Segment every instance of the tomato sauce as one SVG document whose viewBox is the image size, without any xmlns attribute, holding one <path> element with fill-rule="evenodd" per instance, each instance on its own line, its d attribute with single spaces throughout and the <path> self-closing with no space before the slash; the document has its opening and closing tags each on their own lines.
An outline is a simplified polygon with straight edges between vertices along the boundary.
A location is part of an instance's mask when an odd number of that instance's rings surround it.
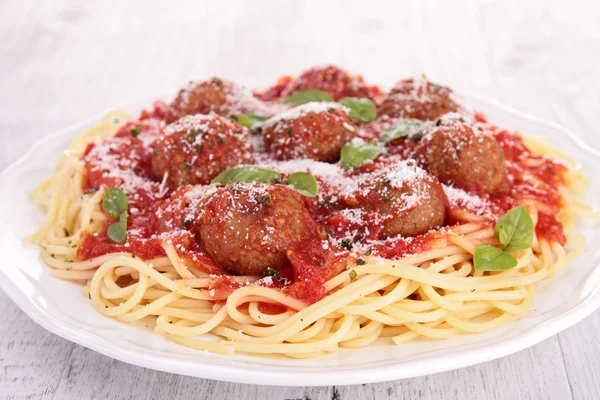
<svg viewBox="0 0 600 400">
<path fill-rule="evenodd" d="M 233 278 L 207 254 L 192 223 L 197 218 L 203 196 L 210 191 L 211 186 L 183 185 L 174 190 L 155 176 L 152 167 L 154 143 L 162 134 L 173 111 L 167 103 L 156 101 L 151 109 L 142 111 L 139 119 L 125 123 L 113 138 L 89 144 L 82 157 L 87 174 L 83 189 L 88 193 L 113 186 L 120 188 L 129 198 L 126 243 L 116 243 L 107 234 L 108 227 L 117 220 L 107 215 L 107 225 L 100 233 L 83 233 L 77 255 L 83 261 L 109 253 L 124 252 L 146 260 L 167 256 L 163 244 L 171 245 L 185 264 L 210 274 L 213 280 L 209 288 L 215 297 L 221 297 L 249 283 Z M 446 235 L 445 230 L 435 230 L 413 237 L 397 237 L 382 239 L 382 217 L 376 211 L 363 211 L 358 218 L 348 208 L 359 209 L 373 201 L 369 196 L 348 197 L 316 171 L 310 171 L 316 176 L 321 196 L 304 198 L 306 208 L 319 227 L 318 237 L 293 246 L 286 253 L 288 263 L 258 279 L 250 279 L 258 285 L 285 290 L 288 295 L 312 304 L 324 296 L 323 284 L 345 269 L 347 260 L 371 255 L 395 259 L 430 250 L 434 242 Z M 491 133 L 502 149 L 507 165 L 507 191 L 495 196 L 476 193 L 489 207 L 480 214 L 488 216 L 486 223 L 492 225 L 504 213 L 521 202 L 534 201 L 544 205 L 546 210 L 556 213 L 565 203 L 556 188 L 565 184 L 566 166 L 549 158 L 533 154 L 517 134 L 490 125 L 483 114 L 475 113 L 475 123 Z M 292 87 L 315 86 L 334 87 L 339 98 L 358 88 L 346 82 L 337 86 L 331 79 L 310 75 L 298 80 L 285 76 L 267 91 L 255 92 L 256 97 L 264 101 L 278 101 Z M 344 173 L 345 180 L 390 168 L 396 159 L 414 159 L 417 140 L 395 140 L 386 146 L 387 155 L 398 158 L 381 158 Z M 537 235 L 564 245 L 566 240 L 562 226 L 551 213 L 539 212 L 536 228 Z M 359 126 L 358 135 L 366 140 L 378 140 L 379 131 L 395 121 L 382 118 L 371 123 Z M 364 84 L 361 77 L 355 79 L 365 97 L 377 98 L 383 93 L 380 88 Z M 260 304 L 260 312 L 272 314 L 284 312 L 286 308 L 279 305 Z M 449 215 L 445 224 L 459 223 Z"/>
</svg>

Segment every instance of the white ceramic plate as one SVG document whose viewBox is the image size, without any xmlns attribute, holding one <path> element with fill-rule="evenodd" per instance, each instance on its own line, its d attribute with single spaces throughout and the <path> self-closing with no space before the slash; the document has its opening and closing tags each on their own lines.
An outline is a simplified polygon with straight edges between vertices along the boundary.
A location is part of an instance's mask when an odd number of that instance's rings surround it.
<svg viewBox="0 0 600 400">
<path fill-rule="evenodd" d="M 595 222 L 580 224 L 587 237 L 588 251 L 556 278 L 538 285 L 538 293 L 532 310 L 522 317 L 493 332 L 477 335 L 465 335 L 444 341 L 417 341 L 398 346 L 379 342 L 367 348 L 355 350 L 343 349 L 333 354 L 313 360 L 299 360 L 279 358 L 261 358 L 241 355 L 221 356 L 187 349 L 154 334 L 148 329 L 115 321 L 96 313 L 78 285 L 53 278 L 49 268 L 41 262 L 37 247 L 23 243 L 22 238 L 36 230 L 43 223 L 43 212 L 28 199 L 27 191 L 51 174 L 62 151 L 73 138 L 99 117 L 46 137 L 33 146 L 29 152 L 0 175 L 0 251 L 9 259 L 0 264 L 0 287 L 22 310 L 41 326 L 62 337 L 118 360 L 152 369 L 205 378 L 244 383 L 272 385 L 338 385 L 376 382 L 425 375 L 476 364 L 513 353 L 542 341 L 583 319 L 600 306 L 600 234 Z M 492 122 L 530 134 L 547 136 L 551 144 L 580 161 L 589 178 L 600 169 L 600 153 L 584 144 L 573 134 L 555 124 L 531 117 L 477 96 L 463 95 L 466 104 L 484 112 Z M 600 205 L 600 180 L 592 180 L 585 199 L 595 205 Z M 135 115 L 150 101 L 120 108 Z"/>
</svg>

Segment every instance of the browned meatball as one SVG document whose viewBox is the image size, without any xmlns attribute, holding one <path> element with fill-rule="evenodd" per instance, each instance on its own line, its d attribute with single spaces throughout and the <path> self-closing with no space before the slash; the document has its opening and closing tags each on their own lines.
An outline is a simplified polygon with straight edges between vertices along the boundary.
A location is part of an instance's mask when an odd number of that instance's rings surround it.
<svg viewBox="0 0 600 400">
<path fill-rule="evenodd" d="M 185 184 L 207 184 L 222 171 L 228 167 L 253 162 L 253 147 L 246 139 L 247 131 L 236 123 L 215 115 L 201 115 L 197 114 L 184 117 L 166 127 L 164 135 L 155 144 L 153 150 L 152 169 L 157 179 L 166 179 L 167 184 L 171 187 L 176 187 Z"/>
<path fill-rule="evenodd" d="M 379 235 L 381 239 L 392 237 L 399 235 L 409 237 L 425 233 L 444 224 L 446 198 L 439 180 L 417 166 L 413 160 L 399 162 L 395 165 L 378 172 L 363 176 L 358 190 L 355 195 L 355 200 L 360 207 L 368 211 L 380 213 L 382 229 Z"/>
<path fill-rule="evenodd" d="M 230 81 L 220 79 L 215 77 L 209 80 L 196 83 L 192 83 L 186 88 L 181 90 L 171 104 L 166 117 L 168 123 L 186 115 L 215 113 L 219 115 L 231 116 L 235 117 L 240 114 L 253 113 L 264 116 L 271 116 L 283 107 L 265 103 L 254 97 L 251 92 L 241 87 Z"/>
<path fill-rule="evenodd" d="M 320 90 L 329 93 L 336 101 L 344 97 L 365 97 L 374 99 L 381 95 L 379 87 L 373 86 L 367 86 L 360 75 L 355 76 L 342 69 L 332 65 L 321 67 L 316 67 L 309 69 L 304 72 L 296 79 L 290 80 L 280 94 L 283 99 L 297 91 L 310 90 Z"/>
<path fill-rule="evenodd" d="M 434 120 L 447 113 L 456 111 L 460 108 L 451 97 L 452 91 L 447 88 L 431 82 L 427 80 L 420 80 L 408 79 L 399 82 L 384 99 L 378 108 L 379 115 L 387 115 L 391 117 L 408 118 L 414 118 L 422 120 Z"/>
<path fill-rule="evenodd" d="M 493 194 L 498 193 L 506 189 L 506 165 L 502 150 L 493 137 L 482 132 L 476 127 L 460 118 L 444 118 L 429 127 L 424 137 L 415 149 L 419 163 L 442 182 L 448 184 L 453 184 L 466 190 Z"/>
<path fill-rule="evenodd" d="M 220 189 L 208 197 L 195 224 L 205 249 L 215 262 L 232 274 L 247 275 L 262 275 L 265 268 L 279 269 L 288 264 L 286 253 L 294 244 L 303 243 L 317 236 L 318 227 L 304 206 L 303 198 L 298 192 L 283 185 L 247 184 L 234 184 Z"/>
<path fill-rule="evenodd" d="M 327 162 L 333 162 L 339 160 L 341 148 L 355 136 L 356 128 L 352 123 L 348 115 L 348 109 L 336 103 L 322 102 L 324 103 L 307 103 L 280 114 L 268 120 L 263 129 L 263 136 L 265 145 L 268 151 L 278 160 L 285 160 L 301 158 L 307 158 Z"/>
</svg>

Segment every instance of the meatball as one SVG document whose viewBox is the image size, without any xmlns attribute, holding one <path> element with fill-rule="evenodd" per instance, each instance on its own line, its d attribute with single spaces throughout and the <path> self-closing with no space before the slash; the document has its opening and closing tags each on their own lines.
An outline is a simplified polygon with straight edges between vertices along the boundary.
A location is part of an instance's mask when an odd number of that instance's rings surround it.
<svg viewBox="0 0 600 400">
<path fill-rule="evenodd" d="M 241 164 L 253 163 L 253 146 L 246 140 L 247 130 L 233 122 L 213 114 L 214 115 L 196 115 L 186 116 L 167 126 L 163 136 L 155 142 L 153 150 L 152 165 L 152 170 L 158 180 L 166 179 L 167 186 L 174 187 L 186 184 L 207 184 L 222 171 L 226 168 Z"/>
<path fill-rule="evenodd" d="M 484 133 L 474 125 L 466 122 L 461 118 L 451 118 L 445 117 L 427 129 L 424 137 L 415 149 L 417 159 L 422 166 L 442 182 L 448 184 L 453 184 L 468 191 L 483 192 L 490 194 L 496 194 L 506 189 L 506 165 L 503 153 L 501 148 L 492 136 Z"/>
<path fill-rule="evenodd" d="M 379 115 L 387 115 L 391 117 L 408 118 L 414 118 L 422 120 L 434 120 L 447 113 L 456 111 L 460 108 L 451 97 L 452 91 L 447 88 L 431 82 L 427 80 L 420 80 L 408 79 L 399 82 L 382 101 L 378 108 Z"/>
<path fill-rule="evenodd" d="M 393 166 L 380 171 L 363 176 L 353 200 L 364 210 L 378 213 L 381 217 L 381 224 L 382 228 L 379 233 L 380 239 L 383 239 L 400 235 L 410 237 L 425 233 L 442 225 L 445 219 L 446 199 L 442 186 L 436 178 L 417 166 L 413 160 L 399 162 Z"/>
<path fill-rule="evenodd" d="M 348 114 L 348 109 L 336 103 L 323 102 L 321 103 L 307 103 L 280 114 L 268 120 L 263 129 L 263 136 L 266 149 L 278 160 L 285 160 L 301 158 L 307 158 L 327 162 L 334 162 L 339 159 L 341 148 L 355 136 L 356 128 L 351 121 Z"/>
<path fill-rule="evenodd" d="M 285 252 L 295 245 L 309 241 L 317 235 L 318 227 L 304 206 L 303 198 L 298 192 L 283 185 L 249 184 L 234 184 L 219 189 L 207 198 L 195 223 L 195 227 L 206 250 L 213 260 L 230 273 L 241 275 L 262 275 L 265 268 L 279 269 L 289 263 Z"/>
<path fill-rule="evenodd" d="M 367 86 L 364 81 L 361 75 L 353 76 L 346 71 L 332 65 L 327 66 L 311 68 L 300 75 L 297 79 L 289 81 L 285 87 L 281 92 L 281 97 L 285 98 L 297 91 L 310 90 L 320 90 L 329 93 L 336 101 L 344 97 L 365 97 L 373 99 L 381 94 L 379 88 L 372 86 Z"/>
<path fill-rule="evenodd" d="M 215 77 L 209 80 L 196 83 L 192 82 L 187 88 L 181 90 L 171 104 L 170 109 L 167 115 L 167 122 L 171 122 L 185 115 L 198 114 L 208 114 L 212 112 L 221 115 L 236 117 L 241 114 L 250 113 L 254 113 L 263 116 L 270 116 L 284 108 L 280 105 L 270 104 L 265 103 L 253 96 L 251 92 L 241 87 L 230 81 L 223 80 Z"/>
</svg>

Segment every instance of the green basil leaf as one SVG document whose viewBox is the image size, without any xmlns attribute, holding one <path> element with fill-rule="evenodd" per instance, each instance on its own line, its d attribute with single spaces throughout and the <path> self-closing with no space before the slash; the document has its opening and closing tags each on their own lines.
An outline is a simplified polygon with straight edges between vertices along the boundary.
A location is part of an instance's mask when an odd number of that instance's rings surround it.
<svg viewBox="0 0 600 400">
<path fill-rule="evenodd" d="M 368 122 L 373 121 L 377 116 L 377 112 L 376 108 L 374 104 L 370 99 L 364 98 L 347 97 L 340 100 L 339 103 L 349 108 L 350 110 L 349 116 L 353 121 Z"/>
<path fill-rule="evenodd" d="M 304 172 L 296 172 L 287 177 L 286 184 L 303 195 L 307 197 L 315 197 L 318 192 L 318 184 L 316 178 L 312 175 L 308 173 Z"/>
<path fill-rule="evenodd" d="M 311 102 L 332 102 L 333 100 L 332 96 L 328 93 L 323 91 L 317 90 L 306 90 L 304 91 L 298 91 L 294 93 L 290 96 L 283 100 L 283 103 L 295 106 L 297 106 Z"/>
<path fill-rule="evenodd" d="M 281 174 L 273 170 L 253 165 L 247 166 L 233 168 L 229 168 L 220 173 L 220 174 L 211 181 L 212 184 L 218 184 L 225 185 L 235 183 L 248 183 L 252 182 L 265 183 L 270 183 L 279 182 L 281 179 Z"/>
<path fill-rule="evenodd" d="M 107 232 L 108 237 L 113 241 L 120 244 L 124 244 L 126 242 L 127 230 L 127 222 L 128 216 L 127 212 L 124 212 L 120 215 L 119 220 L 110 225 Z"/>
<path fill-rule="evenodd" d="M 364 164 L 368 160 L 373 160 L 381 153 L 381 149 L 376 144 L 372 143 L 363 142 L 355 140 L 355 141 L 345 144 L 341 151 L 341 164 L 344 169 L 358 168 Z"/>
<path fill-rule="evenodd" d="M 238 124 L 253 130 L 259 129 L 263 127 L 265 123 L 270 117 L 266 117 L 254 114 L 242 114 L 237 117 L 237 122 Z"/>
<path fill-rule="evenodd" d="M 514 268 L 517 264 L 517 260 L 508 253 L 496 247 L 485 244 L 479 244 L 476 249 L 474 256 L 474 261 L 475 269 L 481 271 L 502 271 Z"/>
<path fill-rule="evenodd" d="M 534 226 L 531 218 L 524 206 L 516 206 L 499 219 L 495 226 L 494 233 L 496 237 L 505 250 L 511 252 L 524 250 L 530 248 L 533 239 L 534 231 Z"/>
<path fill-rule="evenodd" d="M 103 199 L 102 206 L 105 212 L 114 218 L 119 218 L 121 214 L 127 211 L 128 207 L 128 199 L 124 192 L 120 189 L 113 186 L 109 187 L 105 194 Z"/>
<path fill-rule="evenodd" d="M 392 141 L 400 138 L 407 137 L 415 128 L 420 127 L 423 123 L 423 121 L 416 119 L 410 118 L 399 120 L 396 124 L 389 127 L 383 129 L 380 133 L 380 138 L 384 143 L 388 143 Z"/>
</svg>

